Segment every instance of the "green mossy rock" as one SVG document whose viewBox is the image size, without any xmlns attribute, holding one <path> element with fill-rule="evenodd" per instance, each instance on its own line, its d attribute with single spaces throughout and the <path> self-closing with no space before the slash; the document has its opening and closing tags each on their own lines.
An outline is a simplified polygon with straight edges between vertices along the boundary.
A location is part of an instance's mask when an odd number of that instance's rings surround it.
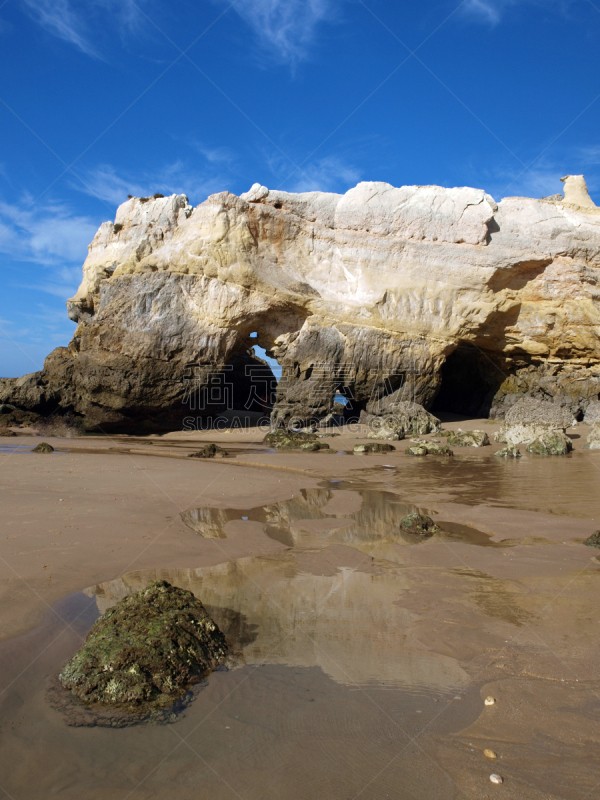
<svg viewBox="0 0 600 800">
<path fill-rule="evenodd" d="M 268 432 L 264 439 L 264 443 L 270 444 L 277 449 L 299 449 L 304 445 L 309 443 L 316 442 L 318 438 L 317 434 L 310 432 L 294 431 L 283 428 Z"/>
<path fill-rule="evenodd" d="M 307 452 L 327 451 L 331 449 L 328 444 L 320 442 L 303 442 L 299 447 L 300 450 Z"/>
<path fill-rule="evenodd" d="M 54 448 L 49 444 L 45 442 L 39 444 L 34 448 L 33 448 L 32 452 L 37 453 L 50 453 L 54 452 Z"/>
<path fill-rule="evenodd" d="M 405 454 L 409 455 L 418 456 L 426 456 L 428 453 L 428 449 L 424 444 L 415 445 L 410 447 L 405 450 Z"/>
<path fill-rule="evenodd" d="M 583 544 L 589 546 L 593 547 L 600 548 L 600 530 L 595 532 L 589 537 L 585 540 Z"/>
<path fill-rule="evenodd" d="M 422 445 L 426 448 L 427 454 L 448 456 L 449 457 L 453 456 L 454 454 L 450 447 L 447 445 L 438 444 L 438 443 L 427 442 Z"/>
<path fill-rule="evenodd" d="M 201 602 L 191 593 L 159 580 L 120 601 L 94 623 L 81 649 L 65 666 L 59 676 L 60 683 L 84 704 L 116 708 L 137 713 L 171 705 L 183 695 L 191 685 L 220 665 L 227 657 L 227 646 L 222 633 L 208 615 Z"/>
<path fill-rule="evenodd" d="M 425 537 L 430 537 L 441 530 L 429 516 L 417 513 L 413 513 L 402 518 L 401 525 L 403 532 Z"/>
<path fill-rule="evenodd" d="M 529 453 L 546 456 L 551 455 L 565 455 L 573 449 L 572 440 L 561 431 L 557 430 L 550 430 L 536 439 L 528 444 L 526 448 Z"/>
<path fill-rule="evenodd" d="M 496 457 L 513 458 L 517 458 L 522 457 L 519 448 L 515 445 L 508 445 L 503 448 L 499 450 L 494 454 Z"/>
<path fill-rule="evenodd" d="M 387 453 L 395 450 L 395 446 L 380 442 L 372 442 L 370 443 L 358 444 L 353 447 L 353 452 L 357 454 L 382 453 Z"/>
<path fill-rule="evenodd" d="M 475 430 L 463 431 L 459 429 L 457 432 L 449 432 L 447 440 L 448 445 L 463 447 L 480 447 L 489 445 L 490 441 L 486 432 L 481 430 Z"/>
<path fill-rule="evenodd" d="M 207 458 L 224 457 L 227 455 L 227 451 L 215 444 L 210 443 L 206 445 L 199 451 L 195 453 L 189 454 L 189 457 L 194 458 Z"/>
</svg>

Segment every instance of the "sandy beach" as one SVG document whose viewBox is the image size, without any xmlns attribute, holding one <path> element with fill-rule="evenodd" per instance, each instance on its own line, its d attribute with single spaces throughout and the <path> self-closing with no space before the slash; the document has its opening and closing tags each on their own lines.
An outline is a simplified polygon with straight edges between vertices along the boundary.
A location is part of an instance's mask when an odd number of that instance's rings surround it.
<svg viewBox="0 0 600 800">
<path fill-rule="evenodd" d="M 454 458 L 406 456 L 407 439 L 384 455 L 354 455 L 351 448 L 367 436 L 354 426 L 326 440 L 336 454 L 277 452 L 262 443 L 263 431 L 183 432 L 161 436 L 49 438 L 56 452 L 42 456 L 29 451 L 41 439 L 31 433 L 0 440 L 2 614 L 2 769 L 5 788 L 19 798 L 59 797 L 197 797 L 198 779 L 212 797 L 282 797 L 335 797 L 493 797 L 574 800 L 593 795 L 600 778 L 597 750 L 600 685 L 596 671 L 600 558 L 581 542 L 600 526 L 597 492 L 600 455 L 581 449 L 587 426 L 572 428 L 575 450 L 567 457 L 500 459 L 492 455 L 501 445 L 455 449 Z M 78 649 L 93 620 L 120 599 L 158 577 L 195 592 L 211 612 L 240 657 L 236 669 L 214 673 L 175 725 L 114 730 L 78 726 L 50 702 L 52 683 L 63 664 Z M 418 544 L 396 534 L 400 517 L 415 509 L 431 515 L 444 532 Z M 206 441 L 225 447 L 228 458 L 204 460 L 187 457 Z M 444 427 L 496 429 L 490 422 L 447 419 Z M 501 789 L 489 782 L 491 772 L 503 775 Z"/>
</svg>

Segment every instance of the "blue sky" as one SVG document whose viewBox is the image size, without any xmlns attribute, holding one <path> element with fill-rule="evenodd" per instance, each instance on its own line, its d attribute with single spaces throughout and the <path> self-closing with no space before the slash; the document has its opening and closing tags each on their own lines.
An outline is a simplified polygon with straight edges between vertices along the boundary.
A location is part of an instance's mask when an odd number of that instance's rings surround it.
<svg viewBox="0 0 600 800">
<path fill-rule="evenodd" d="M 255 182 L 292 191 L 323 190 L 343 192 L 363 179 L 397 184 L 469 185 L 484 188 L 497 199 L 516 194 L 538 197 L 561 191 L 561 175 L 585 173 L 592 196 L 600 205 L 600 0 L 581 0 L 355 0 L 133 0 L 0 0 L 0 121 L 2 136 L 0 155 L 0 376 L 20 375 L 41 368 L 46 353 L 69 340 L 75 327 L 66 316 L 64 302 L 77 289 L 87 246 L 101 221 L 113 219 L 117 205 L 130 194 L 185 192 L 195 205 L 224 188 L 239 195 Z"/>
</svg>

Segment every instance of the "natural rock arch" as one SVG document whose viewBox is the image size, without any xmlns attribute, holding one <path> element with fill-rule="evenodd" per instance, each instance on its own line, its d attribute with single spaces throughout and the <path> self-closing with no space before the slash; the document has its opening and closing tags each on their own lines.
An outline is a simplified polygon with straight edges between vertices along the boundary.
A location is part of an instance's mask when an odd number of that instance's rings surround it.
<svg viewBox="0 0 600 800">
<path fill-rule="evenodd" d="M 165 198 L 132 198 L 119 207 L 114 223 L 103 223 L 90 246 L 82 283 L 67 309 L 78 326 L 70 346 L 53 351 L 40 373 L 0 383 L 0 401 L 43 413 L 68 410 L 107 430 L 151 425 L 178 427 L 186 411 L 184 399 L 191 364 L 200 388 L 236 360 L 238 384 L 256 361 L 248 352 L 250 332 L 259 332 L 261 344 L 281 363 L 285 375 L 278 386 L 273 418 L 278 423 L 328 415 L 340 386 L 361 411 L 384 413 L 398 399 L 411 399 L 430 407 L 442 385 L 440 398 L 448 394 L 449 374 L 467 346 L 483 352 L 507 376 L 486 403 L 497 416 L 520 395 L 543 393 L 580 411 L 600 393 L 600 211 L 551 199 L 505 198 L 499 205 L 481 189 L 420 186 L 393 188 L 390 184 L 366 182 L 342 195 L 323 193 L 288 194 L 256 186 L 240 198 L 224 191 L 193 209 L 183 194 Z"/>
</svg>

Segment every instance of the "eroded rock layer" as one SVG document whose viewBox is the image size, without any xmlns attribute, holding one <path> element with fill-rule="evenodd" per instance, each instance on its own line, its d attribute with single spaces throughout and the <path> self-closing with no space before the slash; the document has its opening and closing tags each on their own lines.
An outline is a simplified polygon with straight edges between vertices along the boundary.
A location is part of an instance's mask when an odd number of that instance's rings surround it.
<svg viewBox="0 0 600 800">
<path fill-rule="evenodd" d="M 200 397 L 215 375 L 237 392 L 237 408 L 247 396 L 270 411 L 265 364 L 254 358 L 251 345 L 259 343 L 283 368 L 273 413 L 276 420 L 320 418 L 332 411 L 336 392 L 345 394 L 354 410 L 378 415 L 389 412 L 397 400 L 412 400 L 433 408 L 499 416 L 523 395 L 553 400 L 579 415 L 600 395 L 600 210 L 555 199 L 507 198 L 498 204 L 482 190 L 428 186 L 395 187 L 366 181 L 343 195 L 324 193 L 288 194 L 257 186 L 240 198 L 224 191 L 192 209 L 184 195 L 153 199 L 132 198 L 118 208 L 115 223 L 104 222 L 90 246 L 82 284 L 68 304 L 69 314 L 78 324 L 72 343 L 51 353 L 42 372 L 0 383 L 0 401 L 43 414 L 67 410 L 109 429 L 142 420 L 172 425 L 190 413 L 206 414 L 233 403 L 226 389 L 210 407 Z"/>
</svg>

